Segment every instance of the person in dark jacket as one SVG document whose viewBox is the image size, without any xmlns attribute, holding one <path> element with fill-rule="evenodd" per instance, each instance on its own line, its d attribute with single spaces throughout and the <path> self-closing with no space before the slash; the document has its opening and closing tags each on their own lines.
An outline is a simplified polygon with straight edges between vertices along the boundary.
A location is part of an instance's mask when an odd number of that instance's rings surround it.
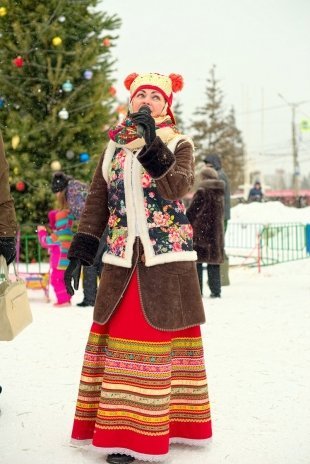
<svg viewBox="0 0 310 464">
<path fill-rule="evenodd" d="M 261 202 L 263 198 L 263 194 L 261 184 L 259 181 L 256 181 L 253 187 L 250 189 L 248 197 L 248 202 L 254 202 L 252 201 Z"/>
<path fill-rule="evenodd" d="M 204 160 L 205 164 L 212 167 L 216 170 L 218 174 L 218 178 L 223 181 L 225 185 L 224 194 L 224 231 L 226 231 L 228 222 L 231 216 L 230 211 L 231 207 L 230 202 L 230 183 L 228 177 L 225 172 L 222 168 L 222 164 L 219 155 L 215 154 L 208 154 Z"/>
<path fill-rule="evenodd" d="M 187 211 L 187 216 L 193 228 L 193 236 L 194 248 L 197 253 L 198 259 L 197 268 L 201 292 L 203 294 L 203 280 L 202 263 L 208 263 L 207 267 L 208 277 L 208 284 L 211 291 L 211 297 L 221 297 L 221 291 L 220 269 L 219 264 L 224 261 L 224 230 L 223 226 L 224 210 L 224 182 L 218 178 L 217 172 L 212 167 L 206 167 L 201 171 L 200 175 L 202 179 Z"/>
<path fill-rule="evenodd" d="M 231 207 L 230 202 L 230 183 L 227 175 L 223 169 L 222 166 L 221 160 L 218 154 L 212 153 L 206 156 L 204 160 L 207 166 L 213 167 L 218 173 L 219 179 L 223 181 L 225 185 L 224 198 L 224 238 L 227 229 L 228 223 L 230 219 L 230 211 Z M 220 264 L 221 287 L 226 285 L 230 285 L 229 276 L 229 259 L 226 253 L 225 254 L 224 263 Z"/>
</svg>

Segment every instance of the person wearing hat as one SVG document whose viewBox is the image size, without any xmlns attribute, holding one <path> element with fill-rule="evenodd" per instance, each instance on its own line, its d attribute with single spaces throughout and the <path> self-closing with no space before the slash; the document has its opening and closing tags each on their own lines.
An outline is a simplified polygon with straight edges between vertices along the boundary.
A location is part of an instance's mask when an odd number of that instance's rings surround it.
<svg viewBox="0 0 310 464">
<path fill-rule="evenodd" d="M 221 297 L 221 290 L 222 286 L 230 285 L 229 274 L 229 259 L 225 252 L 224 261 L 221 265 L 215 264 L 207 264 L 208 282 L 212 298 L 217 298 Z M 220 157 L 217 153 L 208 153 L 204 160 L 206 166 L 212 167 L 217 171 L 219 179 L 224 182 L 224 238 L 231 215 L 230 190 L 230 184 L 228 176 L 222 167 L 222 163 Z"/>
<path fill-rule="evenodd" d="M 188 218 L 193 228 L 193 233 L 194 249 L 196 250 L 198 258 L 197 269 L 201 291 L 203 295 L 203 274 L 202 263 L 208 263 L 208 266 L 213 265 L 218 265 L 224 261 L 224 190 L 225 186 L 223 181 L 219 179 L 217 171 L 213 168 L 209 167 L 205 167 L 200 173 L 201 181 L 186 212 Z M 220 296 L 221 292 L 220 273 L 216 274 L 208 273 L 208 283 L 212 293 L 213 297 Z"/>
<path fill-rule="evenodd" d="M 91 443 L 108 454 L 107 462 L 114 464 L 131 462 L 135 459 L 163 461 L 168 455 L 170 442 L 194 445 L 204 445 L 212 435 L 209 401 L 200 326 L 205 320 L 196 267 L 197 254 L 193 249 L 193 230 L 186 216 L 182 199 L 193 185 L 194 177 L 193 143 L 190 138 L 178 131 L 171 107 L 173 94 L 183 87 L 183 78 L 173 73 L 168 76 L 154 73 L 128 75 L 124 83 L 130 94 L 129 112 L 125 120 L 109 131 L 110 141 L 95 171 L 77 233 L 70 247 L 68 255 L 70 262 L 65 275 L 68 291 L 73 293 L 78 284 L 78 271 L 81 265 L 92 264 L 103 231 L 108 223 L 107 249 L 103 257 L 104 265 L 94 310 L 93 321 L 85 354 L 72 434 L 72 442 L 80 444 Z"/>
<path fill-rule="evenodd" d="M 209 153 L 204 159 L 204 163 L 208 166 L 214 168 L 218 174 L 218 178 L 224 182 L 224 229 L 226 232 L 228 222 L 230 219 L 231 215 L 230 192 L 230 183 L 227 175 L 222 167 L 222 163 L 220 158 L 218 154 L 214 153 Z"/>
</svg>

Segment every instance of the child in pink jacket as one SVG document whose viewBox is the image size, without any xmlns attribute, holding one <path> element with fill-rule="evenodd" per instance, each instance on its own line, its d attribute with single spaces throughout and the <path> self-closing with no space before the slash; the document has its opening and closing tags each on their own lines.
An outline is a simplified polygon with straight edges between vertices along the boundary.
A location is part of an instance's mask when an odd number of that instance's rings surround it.
<svg viewBox="0 0 310 464">
<path fill-rule="evenodd" d="M 52 210 L 48 213 L 49 225 L 53 232 L 49 236 L 45 226 L 37 226 L 39 243 L 43 248 L 47 248 L 50 256 L 51 281 L 57 300 L 54 306 L 71 306 L 71 296 L 67 293 L 64 281 L 64 272 L 68 264 L 67 256 L 67 252 L 73 237 L 72 227 L 73 225 L 73 217 L 68 210 Z"/>
</svg>

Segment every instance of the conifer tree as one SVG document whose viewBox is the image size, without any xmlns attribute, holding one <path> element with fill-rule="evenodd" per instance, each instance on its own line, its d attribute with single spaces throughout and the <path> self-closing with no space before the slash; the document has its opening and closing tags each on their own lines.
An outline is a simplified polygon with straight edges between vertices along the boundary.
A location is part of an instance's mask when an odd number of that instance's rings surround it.
<svg viewBox="0 0 310 464">
<path fill-rule="evenodd" d="M 177 127 L 180 132 L 185 133 L 186 133 L 186 126 L 183 118 L 182 105 L 180 102 L 181 101 L 177 101 L 173 108 L 173 112 L 175 117 Z"/>
<path fill-rule="evenodd" d="M 221 137 L 218 144 L 218 150 L 221 157 L 223 168 L 229 177 L 232 189 L 234 189 L 244 182 L 244 174 L 243 170 L 244 166 L 244 147 L 241 132 L 236 125 L 235 112 L 233 106 L 224 120 L 225 126 Z"/>
<path fill-rule="evenodd" d="M 100 0 L 44 0 L 39 2 L 31 0 L 0 0 L 0 128 L 3 134 L 11 175 L 11 187 L 20 224 L 46 222 L 46 215 L 53 202 L 50 186 L 53 170 L 61 170 L 76 178 L 89 181 L 105 141 L 105 131 L 116 117 L 113 104 L 115 100 L 112 75 L 113 63 L 111 49 L 118 36 L 112 34 L 120 25 L 120 19 L 115 15 L 111 16 L 95 9 Z"/>
<path fill-rule="evenodd" d="M 207 80 L 206 93 L 206 101 L 203 106 L 199 107 L 194 114 L 196 118 L 191 125 L 193 132 L 193 140 L 197 149 L 196 152 L 197 161 L 202 161 L 208 153 L 216 153 L 220 156 L 223 168 L 228 176 L 233 190 L 243 181 L 243 169 L 244 149 L 241 132 L 237 129 L 234 111 L 232 108 L 226 115 L 223 106 L 223 94 L 215 75 L 215 65 L 210 69 L 210 76 Z"/>
</svg>

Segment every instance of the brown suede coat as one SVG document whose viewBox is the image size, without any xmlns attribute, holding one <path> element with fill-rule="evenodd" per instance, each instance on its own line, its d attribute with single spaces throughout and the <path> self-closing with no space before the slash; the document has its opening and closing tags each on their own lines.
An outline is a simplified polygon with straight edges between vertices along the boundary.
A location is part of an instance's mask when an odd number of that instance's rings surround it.
<svg viewBox="0 0 310 464">
<path fill-rule="evenodd" d="M 223 181 L 218 179 L 218 173 L 212 168 L 205 168 L 201 173 L 202 180 L 198 188 L 186 213 L 189 220 L 193 228 L 194 234 L 193 240 L 194 242 L 194 248 L 198 256 L 198 262 L 205 262 L 209 264 L 219 264 L 224 262 L 224 193 L 225 185 Z"/>
<path fill-rule="evenodd" d="M 131 269 L 105 263 L 98 291 L 94 311 L 94 321 L 103 324 L 110 318 L 124 294 L 133 272 L 137 269 L 140 297 L 143 310 L 146 319 L 151 326 L 161 330 L 176 330 L 204 323 L 205 319 L 195 262 L 175 262 L 146 267 L 144 263 L 144 256 L 141 241 L 137 237 L 134 247 L 134 252 Z M 148 172 L 155 178 L 158 190 L 164 198 L 174 200 L 182 198 L 189 190 L 193 183 L 194 175 L 194 168 L 192 148 L 191 143 L 180 141 L 173 154 L 157 136 L 155 140 L 148 149 L 144 148 L 138 156 L 146 170 L 149 165 Z M 95 172 L 77 234 L 74 238 L 68 254 L 69 258 L 77 257 L 85 264 L 91 264 L 96 252 L 96 246 L 109 219 L 107 184 L 102 174 L 102 157 Z M 159 165 L 158 176 L 154 176 L 154 171 Z"/>
<path fill-rule="evenodd" d="M 9 179 L 8 181 L 9 173 L 9 169 L 7 161 L 6 162 L 4 147 L 2 137 L 0 132 L 0 237 L 16 237 L 16 219 L 14 205 L 13 200 L 10 194 Z"/>
</svg>

